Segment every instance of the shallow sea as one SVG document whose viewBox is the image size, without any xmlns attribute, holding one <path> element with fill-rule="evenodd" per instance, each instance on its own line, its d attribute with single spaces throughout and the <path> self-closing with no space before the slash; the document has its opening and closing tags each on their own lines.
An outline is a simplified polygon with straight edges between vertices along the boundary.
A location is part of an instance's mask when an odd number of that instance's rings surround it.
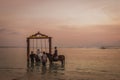
<svg viewBox="0 0 120 80">
<path fill-rule="evenodd" d="M 46 67 L 43 67 L 41 64 L 39 65 L 30 66 L 29 68 L 27 67 L 26 56 L 26 48 L 0 48 L 0 80 L 120 80 L 120 49 L 106 49 L 88 48 L 59 48 L 58 50 L 59 54 L 61 54 L 65 55 L 65 66 L 61 66 L 60 62 L 55 62 L 51 67 L 49 64 L 49 60 Z"/>
</svg>

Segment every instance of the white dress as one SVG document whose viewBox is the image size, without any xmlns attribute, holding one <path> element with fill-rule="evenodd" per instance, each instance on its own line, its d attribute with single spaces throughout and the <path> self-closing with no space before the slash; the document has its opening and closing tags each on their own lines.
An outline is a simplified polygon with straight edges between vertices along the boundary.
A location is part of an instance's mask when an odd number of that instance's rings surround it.
<svg viewBox="0 0 120 80">
<path fill-rule="evenodd" d="M 40 60 L 42 60 L 42 53 L 39 51 L 36 52 Z"/>
</svg>

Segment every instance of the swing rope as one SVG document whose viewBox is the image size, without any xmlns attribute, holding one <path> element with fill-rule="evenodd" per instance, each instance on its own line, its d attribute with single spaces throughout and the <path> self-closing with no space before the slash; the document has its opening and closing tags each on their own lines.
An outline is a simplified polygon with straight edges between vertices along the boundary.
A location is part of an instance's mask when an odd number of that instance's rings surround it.
<svg viewBox="0 0 120 80">
<path fill-rule="evenodd" d="M 36 41 L 36 50 L 38 46 L 37 45 L 37 38 Z"/>
<path fill-rule="evenodd" d="M 43 52 L 42 46 L 43 48 L 42 43 L 42 38 L 41 40 L 41 52 Z"/>
<path fill-rule="evenodd" d="M 34 50 L 34 38 L 33 40 L 33 52 Z"/>
<path fill-rule="evenodd" d="M 46 38 L 45 41 L 45 52 L 47 52 L 46 42 Z"/>
<path fill-rule="evenodd" d="M 36 38 L 36 40 L 33 39 L 33 43 L 32 48 L 33 46 L 33 51 L 34 53 L 35 49 L 41 48 L 41 52 L 45 51 L 46 53 L 47 51 L 47 41 L 48 40 L 44 39 L 44 47 L 43 44 L 43 40 L 42 38 L 39 42 Z M 39 46 L 38 43 L 42 44 Z M 35 46 L 35 44 L 36 44 L 36 45 Z M 44 49 L 44 50 L 43 51 L 43 49 Z"/>
</svg>

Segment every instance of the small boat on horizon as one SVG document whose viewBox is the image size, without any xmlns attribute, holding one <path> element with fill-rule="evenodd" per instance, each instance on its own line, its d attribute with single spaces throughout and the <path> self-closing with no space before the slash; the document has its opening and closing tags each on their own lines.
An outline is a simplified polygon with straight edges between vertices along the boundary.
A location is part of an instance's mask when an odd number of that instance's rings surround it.
<svg viewBox="0 0 120 80">
<path fill-rule="evenodd" d="M 101 47 L 100 49 L 107 49 L 105 47 Z"/>
</svg>

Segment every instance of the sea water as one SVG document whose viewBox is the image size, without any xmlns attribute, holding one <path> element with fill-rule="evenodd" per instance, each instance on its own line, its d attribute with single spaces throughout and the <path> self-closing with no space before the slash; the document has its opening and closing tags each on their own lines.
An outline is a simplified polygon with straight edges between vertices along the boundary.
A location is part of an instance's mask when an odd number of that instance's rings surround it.
<svg viewBox="0 0 120 80">
<path fill-rule="evenodd" d="M 30 65 L 28 68 L 27 63 L 26 48 L 0 48 L 0 80 L 120 80 L 120 49 L 107 49 L 89 48 L 59 48 L 58 50 L 58 54 L 65 55 L 65 64 L 63 67 L 60 62 L 56 62 L 52 65 L 49 65 L 49 60 L 47 63 L 46 67 L 42 66 L 41 64 L 37 65 Z"/>
</svg>

